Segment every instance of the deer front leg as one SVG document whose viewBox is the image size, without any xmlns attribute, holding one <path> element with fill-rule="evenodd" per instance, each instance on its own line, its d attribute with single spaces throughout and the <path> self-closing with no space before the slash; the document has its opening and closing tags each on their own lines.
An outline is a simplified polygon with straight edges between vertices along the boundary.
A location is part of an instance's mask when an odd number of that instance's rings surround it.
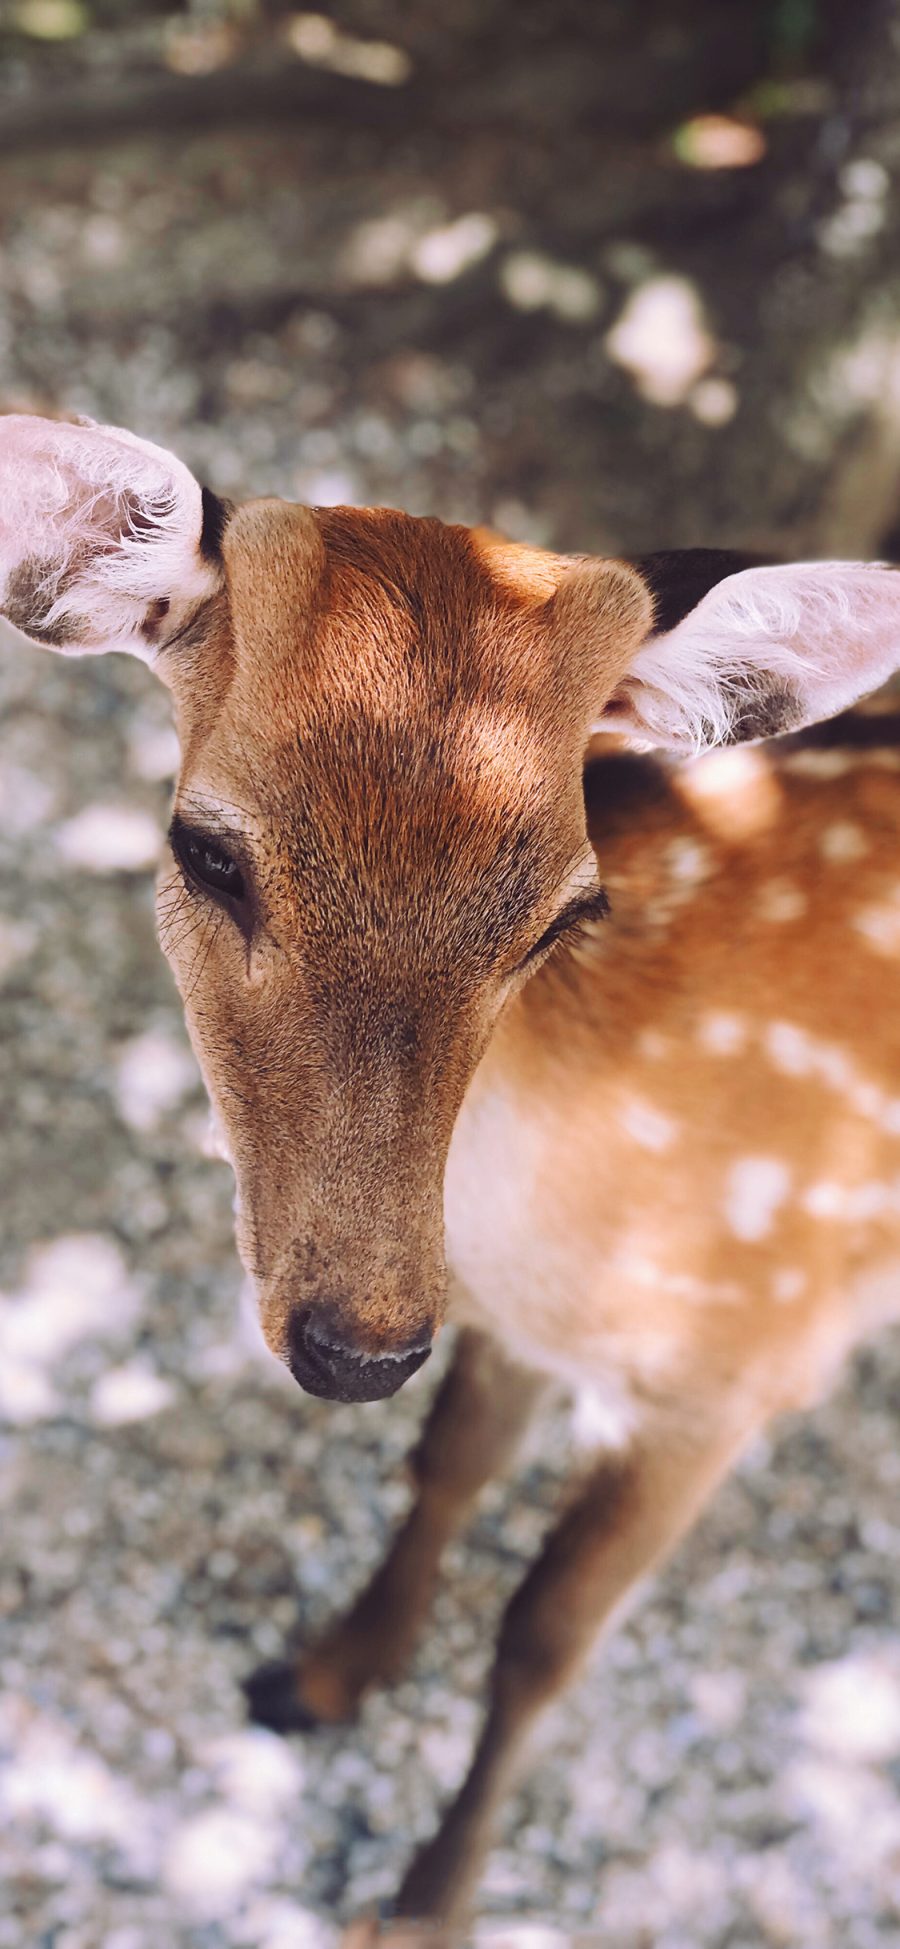
<svg viewBox="0 0 900 1949">
<path fill-rule="evenodd" d="M 378 1572 L 348 1613 L 312 1651 L 295 1664 L 265 1668 L 250 1679 L 247 1688 L 252 1715 L 279 1730 L 344 1721 L 353 1716 L 363 1694 L 375 1684 L 393 1682 L 405 1666 L 429 1607 L 442 1551 L 468 1513 L 481 1487 L 508 1463 L 543 1385 L 541 1377 L 508 1361 L 492 1339 L 465 1329 L 410 1462 L 418 1495 Z"/>
<path fill-rule="evenodd" d="M 489 1842 L 496 1805 L 514 1782 L 524 1741 L 536 1718 L 574 1676 L 600 1631 L 639 1583 L 686 1531 L 751 1432 L 746 1423 L 725 1425 L 719 1415 L 701 1428 L 665 1438 L 660 1430 L 623 1458 L 607 1459 L 589 1475 L 512 1600 L 501 1626 L 485 1724 L 469 1775 L 434 1839 L 413 1859 L 394 1908 L 398 1916 L 456 1924 L 465 1918 Z"/>
</svg>

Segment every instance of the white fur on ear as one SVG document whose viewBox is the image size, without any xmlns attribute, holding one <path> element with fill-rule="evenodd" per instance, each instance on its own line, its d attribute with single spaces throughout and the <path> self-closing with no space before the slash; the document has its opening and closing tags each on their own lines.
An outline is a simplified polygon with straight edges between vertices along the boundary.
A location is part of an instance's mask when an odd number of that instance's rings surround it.
<svg viewBox="0 0 900 1949">
<path fill-rule="evenodd" d="M 0 417 L 0 614 L 35 641 L 72 655 L 124 649 L 147 659 L 219 584 L 219 570 L 201 554 L 203 510 L 201 489 L 185 466 L 168 452 L 121 429 L 13 415 Z"/>
<path fill-rule="evenodd" d="M 622 732 L 648 744 L 693 753 L 711 746 L 761 738 L 833 716 L 881 684 L 900 667 L 900 573 L 885 566 L 835 562 L 745 569 L 718 582 L 673 630 L 648 639 L 632 659 L 627 673 L 596 722 L 595 729 Z"/>
</svg>

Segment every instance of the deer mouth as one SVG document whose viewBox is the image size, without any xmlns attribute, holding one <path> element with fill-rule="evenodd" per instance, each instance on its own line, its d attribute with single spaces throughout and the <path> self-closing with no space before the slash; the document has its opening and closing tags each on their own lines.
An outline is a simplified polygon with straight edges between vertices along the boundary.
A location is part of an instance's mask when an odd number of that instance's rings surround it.
<svg viewBox="0 0 900 1949">
<path fill-rule="evenodd" d="M 300 1317 L 290 1334 L 287 1363 L 294 1378 L 306 1392 L 316 1397 L 344 1403 L 362 1403 L 385 1399 L 394 1394 L 427 1360 L 431 1351 L 431 1340 L 400 1352 L 374 1356 L 358 1353 L 336 1344 L 317 1333 L 311 1319 Z"/>
</svg>

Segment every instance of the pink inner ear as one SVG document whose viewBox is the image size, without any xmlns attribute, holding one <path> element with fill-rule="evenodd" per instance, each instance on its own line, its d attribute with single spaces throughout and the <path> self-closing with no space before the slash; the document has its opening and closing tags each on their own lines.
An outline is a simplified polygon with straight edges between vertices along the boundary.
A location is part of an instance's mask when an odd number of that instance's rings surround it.
<svg viewBox="0 0 900 1949">
<path fill-rule="evenodd" d="M 129 648 L 146 651 L 141 628 L 147 611 L 165 601 L 181 610 L 212 592 L 219 578 L 199 553 L 203 503 L 199 487 L 183 464 L 167 452 L 122 430 L 17 416 L 0 419 L 0 607 L 25 633 L 71 651 Z"/>
<path fill-rule="evenodd" d="M 900 666 L 900 573 L 882 566 L 826 562 L 744 570 L 722 580 L 676 628 L 645 643 L 634 658 L 624 682 L 598 722 L 598 729 L 624 727 L 642 740 L 683 751 L 696 751 L 713 744 L 769 735 L 833 716 L 886 681 Z"/>
</svg>

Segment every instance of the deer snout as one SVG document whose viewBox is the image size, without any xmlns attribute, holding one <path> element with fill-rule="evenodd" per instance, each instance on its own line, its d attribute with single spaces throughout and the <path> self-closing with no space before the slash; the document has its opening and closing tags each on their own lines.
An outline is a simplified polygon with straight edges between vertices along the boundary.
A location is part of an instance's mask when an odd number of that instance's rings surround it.
<svg viewBox="0 0 900 1949">
<path fill-rule="evenodd" d="M 337 1401 L 358 1403 L 386 1398 L 395 1393 L 408 1378 L 422 1366 L 431 1352 L 432 1334 L 426 1329 L 388 1351 L 368 1352 L 359 1347 L 329 1309 L 323 1315 L 316 1309 L 297 1309 L 289 1319 L 287 1337 L 287 1360 L 291 1373 L 305 1391 L 316 1396 Z"/>
</svg>

